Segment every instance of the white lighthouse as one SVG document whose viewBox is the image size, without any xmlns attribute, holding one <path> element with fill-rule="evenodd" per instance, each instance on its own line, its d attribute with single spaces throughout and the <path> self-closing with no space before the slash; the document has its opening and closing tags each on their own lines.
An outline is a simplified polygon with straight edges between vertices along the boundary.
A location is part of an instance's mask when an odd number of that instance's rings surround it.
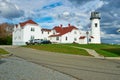
<svg viewBox="0 0 120 80">
<path fill-rule="evenodd" d="M 90 39 L 90 43 L 96 44 L 100 44 L 101 43 L 100 30 L 100 16 L 99 12 L 91 12 L 91 18 L 90 16 L 91 24 L 91 28 Z"/>
</svg>

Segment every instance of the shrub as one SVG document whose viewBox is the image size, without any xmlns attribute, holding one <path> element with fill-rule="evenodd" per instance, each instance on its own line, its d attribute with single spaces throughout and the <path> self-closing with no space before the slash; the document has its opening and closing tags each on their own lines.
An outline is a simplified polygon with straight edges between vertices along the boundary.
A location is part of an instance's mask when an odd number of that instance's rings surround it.
<svg viewBox="0 0 120 80">
<path fill-rule="evenodd" d="M 1 37 L 0 40 L 0 45 L 11 45 L 12 43 L 12 36 L 8 36 L 6 37 Z"/>
</svg>

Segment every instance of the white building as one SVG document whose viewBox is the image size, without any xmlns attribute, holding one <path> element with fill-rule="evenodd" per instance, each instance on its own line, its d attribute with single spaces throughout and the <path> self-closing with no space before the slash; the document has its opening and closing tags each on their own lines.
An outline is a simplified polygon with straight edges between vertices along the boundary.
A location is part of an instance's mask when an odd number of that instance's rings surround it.
<svg viewBox="0 0 120 80">
<path fill-rule="evenodd" d="M 49 29 L 42 28 L 41 31 L 41 35 L 43 35 L 39 38 L 45 40 L 49 40 L 49 36 L 53 34 L 53 30 Z"/>
<path fill-rule="evenodd" d="M 58 43 L 80 43 L 80 39 L 79 39 L 81 35 L 82 35 L 80 30 L 74 26 L 73 26 L 69 24 L 68 25 L 67 27 L 63 27 L 62 25 L 54 27 L 52 30 L 53 30 L 53 35 L 50 35 L 49 37 L 51 42 Z"/>
<path fill-rule="evenodd" d="M 29 20 L 27 21 L 22 23 L 18 23 L 20 24 L 14 26 L 13 36 L 12 40 L 13 38 L 12 42 L 14 42 L 11 44 L 16 45 L 25 45 L 27 41 L 31 40 L 32 39 L 37 39 L 41 37 L 41 28 L 38 24 L 31 20 Z"/>
<path fill-rule="evenodd" d="M 98 12 L 92 12 L 91 15 L 91 19 L 90 17 L 91 23 L 91 31 L 87 31 L 89 32 L 79 30 L 78 28 L 72 25 L 68 24 L 68 26 L 66 27 L 61 26 L 63 25 L 57 26 L 56 26 L 52 29 L 47 29 L 41 28 L 38 24 L 31 20 L 25 21 L 27 22 L 20 23 L 17 25 L 15 25 L 13 33 L 13 45 L 25 45 L 26 43 L 27 42 L 32 39 L 40 39 L 49 40 L 54 43 L 74 43 L 85 44 L 92 43 L 99 44 L 101 43 L 100 34 L 100 17 Z"/>
<path fill-rule="evenodd" d="M 91 19 L 90 17 L 91 23 L 91 27 L 90 36 L 94 37 L 90 39 L 90 43 L 100 44 L 101 43 L 100 30 L 100 16 L 98 12 L 92 12 L 91 15 Z"/>
</svg>

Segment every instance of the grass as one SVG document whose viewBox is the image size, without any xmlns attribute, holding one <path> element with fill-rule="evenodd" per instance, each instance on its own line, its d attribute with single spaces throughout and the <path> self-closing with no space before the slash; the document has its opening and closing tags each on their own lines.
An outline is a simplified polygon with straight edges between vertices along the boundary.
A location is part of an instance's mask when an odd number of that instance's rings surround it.
<svg viewBox="0 0 120 80">
<path fill-rule="evenodd" d="M 102 44 L 86 44 L 88 45 L 84 44 L 66 44 L 64 45 L 73 46 L 82 47 L 90 49 L 93 49 L 98 53 L 106 57 L 120 57 L 120 45 L 116 45 Z"/>
<path fill-rule="evenodd" d="M 86 51 L 82 49 L 78 49 L 67 46 L 60 44 L 44 44 L 40 45 L 28 45 L 23 47 L 34 48 L 35 49 L 47 51 L 54 52 L 62 53 L 71 54 L 79 55 L 90 56 L 87 51 Z"/>
<path fill-rule="evenodd" d="M 3 49 L 0 48 L 0 55 L 6 54 L 10 54 L 8 52 Z"/>
</svg>

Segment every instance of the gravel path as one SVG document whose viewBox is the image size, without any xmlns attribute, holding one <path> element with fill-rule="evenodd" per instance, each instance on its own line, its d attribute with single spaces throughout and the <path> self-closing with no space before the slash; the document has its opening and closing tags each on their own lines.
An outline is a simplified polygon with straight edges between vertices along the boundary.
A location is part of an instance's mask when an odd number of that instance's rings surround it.
<svg viewBox="0 0 120 80">
<path fill-rule="evenodd" d="M 26 61 L 20 58 L 14 57 L 8 57 L 10 58 L 6 58 L 0 59 L 0 80 L 77 80 L 69 76 L 56 71 L 52 70 L 36 64 L 29 62 Z"/>
</svg>

